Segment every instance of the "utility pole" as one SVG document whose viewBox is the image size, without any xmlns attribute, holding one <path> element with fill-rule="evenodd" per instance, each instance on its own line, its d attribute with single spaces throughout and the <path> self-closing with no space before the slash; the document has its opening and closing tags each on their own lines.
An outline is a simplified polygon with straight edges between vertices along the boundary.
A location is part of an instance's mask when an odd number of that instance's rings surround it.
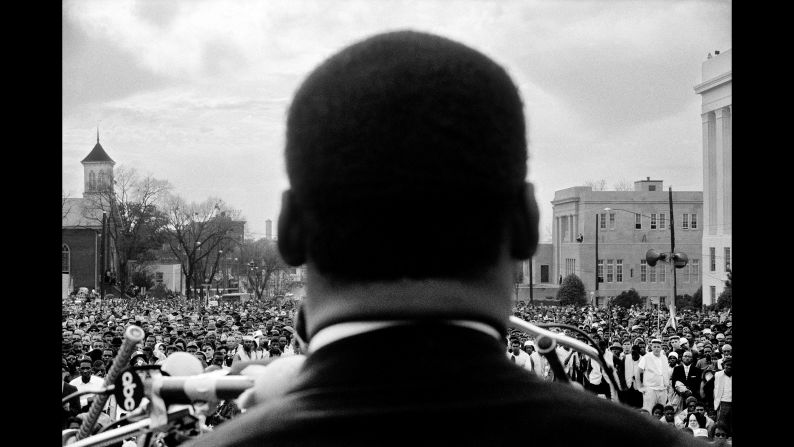
<svg viewBox="0 0 794 447">
<path fill-rule="evenodd" d="M 101 240 L 100 263 L 101 267 L 100 280 L 100 299 L 104 301 L 105 291 L 105 283 L 106 261 L 107 239 L 107 217 L 106 212 L 102 212 L 102 233 Z"/>
<path fill-rule="evenodd" d="M 673 293 L 672 301 L 670 305 L 670 312 L 671 324 L 674 329 L 677 329 L 675 320 L 676 300 L 677 289 L 676 270 L 675 259 L 671 259 L 670 264 L 672 265 Z M 675 222 L 673 212 L 673 201 L 672 188 L 669 186 L 669 199 L 670 221 L 671 247 L 671 257 L 673 257 L 675 253 L 675 237 L 674 233 Z"/>
<path fill-rule="evenodd" d="M 595 226 L 595 292 L 594 296 L 595 302 L 595 307 L 598 307 L 598 292 L 599 288 L 598 263 L 599 228 L 599 215 L 600 214 L 596 213 Z"/>
<path fill-rule="evenodd" d="M 533 303 L 533 274 L 532 257 L 530 257 L 529 262 L 529 291 L 530 305 L 534 304 Z"/>
</svg>

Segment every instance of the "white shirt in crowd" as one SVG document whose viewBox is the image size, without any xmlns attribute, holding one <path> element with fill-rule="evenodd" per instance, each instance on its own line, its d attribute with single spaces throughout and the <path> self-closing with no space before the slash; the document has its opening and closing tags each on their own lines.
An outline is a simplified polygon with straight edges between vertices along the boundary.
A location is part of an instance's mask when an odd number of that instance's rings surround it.
<svg viewBox="0 0 794 447">
<path fill-rule="evenodd" d="M 76 387 L 78 391 L 83 391 L 87 389 L 96 389 L 102 387 L 104 383 L 104 379 L 97 376 L 91 375 L 88 383 L 83 383 L 82 377 L 78 377 L 69 382 L 71 385 Z M 87 404 L 89 399 L 93 400 L 96 395 L 90 394 L 84 394 L 79 397 L 80 401 L 81 408 Z"/>
<path fill-rule="evenodd" d="M 732 402 L 732 376 L 727 376 L 724 371 L 719 371 L 715 374 L 714 385 L 714 407 L 715 409 L 719 407 L 720 402 Z"/>
<path fill-rule="evenodd" d="M 653 352 L 649 352 L 639 360 L 638 368 L 643 371 L 643 387 L 658 390 L 665 390 L 670 377 L 670 368 L 666 357 L 660 353 L 658 357 L 653 354 Z"/>
</svg>

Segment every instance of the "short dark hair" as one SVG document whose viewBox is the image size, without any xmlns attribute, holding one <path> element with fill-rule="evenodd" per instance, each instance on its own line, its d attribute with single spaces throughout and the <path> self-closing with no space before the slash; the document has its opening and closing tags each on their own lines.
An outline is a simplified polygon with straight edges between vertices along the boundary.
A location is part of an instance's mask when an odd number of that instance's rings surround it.
<svg viewBox="0 0 794 447">
<path fill-rule="evenodd" d="M 523 105 L 516 87 L 504 69 L 482 53 L 464 45 L 435 35 L 401 30 L 377 35 L 343 49 L 317 67 L 298 89 L 287 115 L 286 165 L 294 200 L 299 204 L 307 258 L 328 278 L 341 282 L 434 278 L 470 278 L 482 273 L 498 259 L 507 225 L 509 204 L 523 196 L 527 156 Z"/>
</svg>

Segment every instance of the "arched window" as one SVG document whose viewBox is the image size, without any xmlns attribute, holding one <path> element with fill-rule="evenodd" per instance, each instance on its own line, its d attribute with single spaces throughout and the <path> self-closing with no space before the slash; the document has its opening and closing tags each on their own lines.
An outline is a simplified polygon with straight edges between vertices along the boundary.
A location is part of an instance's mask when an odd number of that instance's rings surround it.
<svg viewBox="0 0 794 447">
<path fill-rule="evenodd" d="M 70 273 L 70 250 L 67 244 L 62 244 L 62 273 L 66 273 L 66 274 Z"/>
<path fill-rule="evenodd" d="M 92 170 L 89 174 L 89 191 L 93 191 L 96 190 L 96 179 L 95 174 Z"/>
<path fill-rule="evenodd" d="M 103 189 L 106 185 L 105 176 L 105 172 L 101 170 L 98 174 L 98 188 L 96 189 Z"/>
</svg>

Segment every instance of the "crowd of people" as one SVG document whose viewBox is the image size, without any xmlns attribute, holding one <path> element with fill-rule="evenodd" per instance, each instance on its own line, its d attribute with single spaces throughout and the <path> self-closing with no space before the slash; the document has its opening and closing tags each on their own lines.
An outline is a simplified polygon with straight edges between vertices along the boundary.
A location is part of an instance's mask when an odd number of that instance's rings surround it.
<svg viewBox="0 0 794 447">
<path fill-rule="evenodd" d="M 732 407 L 732 312 L 678 310 L 674 325 L 666 309 L 604 308 L 561 306 L 535 306 L 521 304 L 514 309 L 514 316 L 585 341 L 592 340 L 603 352 L 607 364 L 614 370 L 620 385 L 625 391 L 612 389 L 599 362 L 560 345 L 556 352 L 568 378 L 573 384 L 603 397 L 627 404 L 659 421 L 720 444 L 729 442 L 733 428 Z M 546 380 L 554 380 L 554 375 L 546 358 L 538 354 L 534 341 L 530 335 L 514 329 L 510 335 L 507 357 Z M 554 324 L 565 325 L 555 329 Z"/>
<path fill-rule="evenodd" d="M 301 346 L 294 335 L 295 309 L 291 302 L 278 306 L 273 302 L 221 303 L 217 306 L 206 306 L 185 298 L 165 299 L 143 299 L 77 300 L 69 298 L 62 303 L 62 372 L 64 397 L 72 393 L 101 386 L 122 344 L 125 330 L 131 325 L 141 327 L 146 334 L 130 360 L 130 366 L 161 365 L 172 352 L 187 352 L 199 359 L 206 372 L 222 369 L 229 370 L 238 362 L 301 354 Z M 93 395 L 81 395 L 64 404 L 62 428 L 78 428 L 90 406 Z M 97 424 L 97 430 L 125 415 L 110 396 Z M 233 401 L 223 402 L 207 422 L 216 425 L 240 412 Z"/>
<path fill-rule="evenodd" d="M 612 390 L 598 361 L 559 345 L 557 354 L 570 381 L 585 390 L 634 407 L 652 418 L 716 442 L 728 440 L 732 432 L 732 313 L 679 311 L 674 328 L 665 310 L 530 305 L 522 302 L 514 307 L 514 316 L 582 340 L 595 342 L 604 353 L 606 361 L 615 371 L 623 391 Z M 132 324 L 141 327 L 146 335 L 130 361 L 131 365 L 161 365 L 168 355 L 176 351 L 191 353 L 199 359 L 206 372 L 230 368 L 238 362 L 302 354 L 302 345 L 294 335 L 295 308 L 290 302 L 280 308 L 273 302 L 224 303 L 209 307 L 184 298 L 148 299 L 79 300 L 68 299 L 63 302 L 62 353 L 63 396 L 85 389 L 101 386 L 122 342 L 125 329 Z M 537 352 L 534 337 L 518 329 L 511 329 L 507 342 L 507 357 L 545 380 L 556 379 L 547 359 Z M 84 394 L 64 405 L 63 428 L 78 428 L 94 396 Z M 208 422 L 216 425 L 240 413 L 233 400 L 222 403 Z M 99 427 L 124 416 L 124 412 L 115 407 L 111 396 L 99 423 Z"/>
</svg>

